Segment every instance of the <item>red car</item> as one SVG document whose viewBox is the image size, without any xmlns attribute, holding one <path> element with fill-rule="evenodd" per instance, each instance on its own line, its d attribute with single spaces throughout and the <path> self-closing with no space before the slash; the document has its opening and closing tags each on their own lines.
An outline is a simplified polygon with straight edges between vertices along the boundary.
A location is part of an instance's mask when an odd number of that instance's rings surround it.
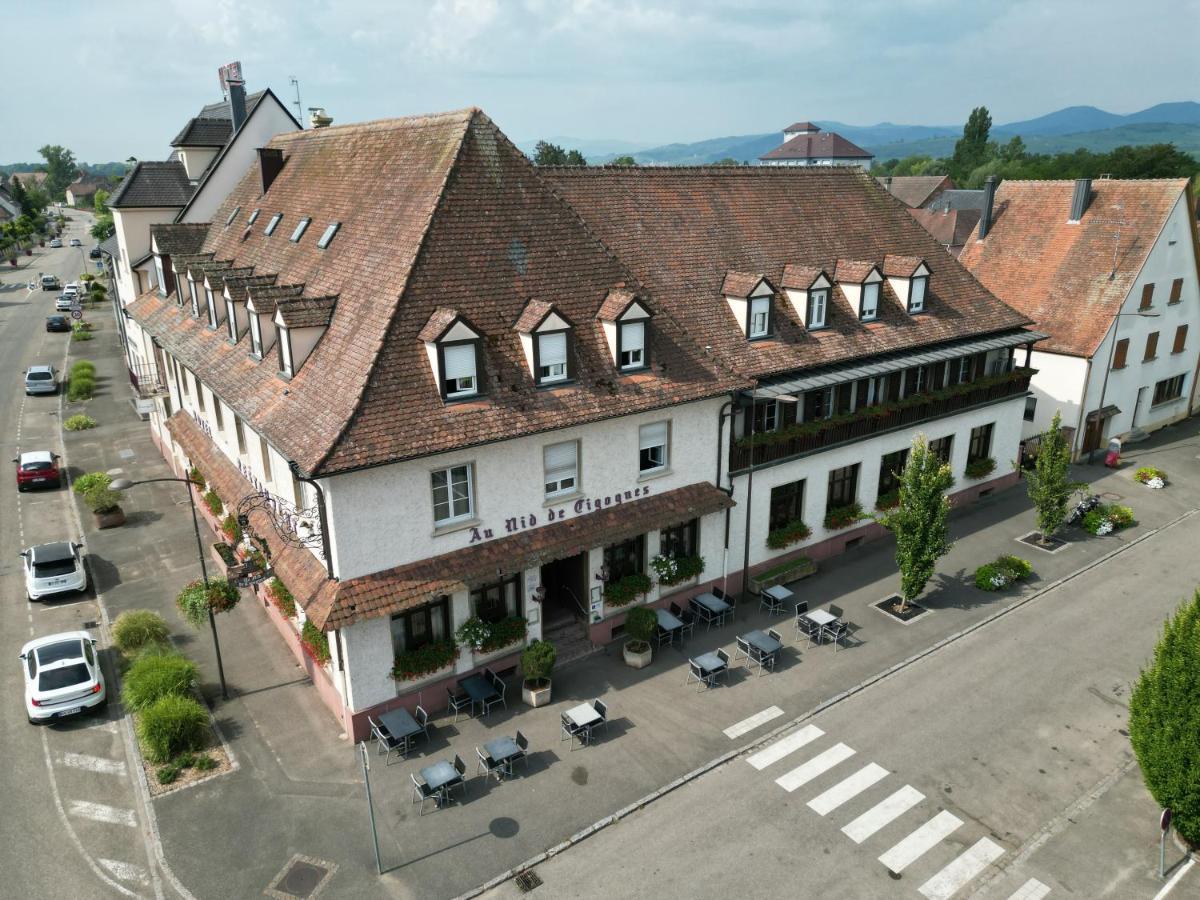
<svg viewBox="0 0 1200 900">
<path fill-rule="evenodd" d="M 16 474 L 18 491 L 24 491 L 30 488 L 57 488 L 61 486 L 61 475 L 59 465 L 59 456 L 48 451 L 30 451 L 22 454 L 13 460 L 17 465 Z"/>
</svg>

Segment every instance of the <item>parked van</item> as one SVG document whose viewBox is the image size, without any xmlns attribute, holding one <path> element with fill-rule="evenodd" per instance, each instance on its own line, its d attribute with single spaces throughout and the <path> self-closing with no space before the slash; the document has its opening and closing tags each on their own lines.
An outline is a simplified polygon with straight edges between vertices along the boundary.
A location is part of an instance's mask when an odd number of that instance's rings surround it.
<svg viewBox="0 0 1200 900">
<path fill-rule="evenodd" d="M 54 275 L 43 275 L 40 281 L 42 291 L 51 291 L 59 289 L 59 279 Z"/>
</svg>

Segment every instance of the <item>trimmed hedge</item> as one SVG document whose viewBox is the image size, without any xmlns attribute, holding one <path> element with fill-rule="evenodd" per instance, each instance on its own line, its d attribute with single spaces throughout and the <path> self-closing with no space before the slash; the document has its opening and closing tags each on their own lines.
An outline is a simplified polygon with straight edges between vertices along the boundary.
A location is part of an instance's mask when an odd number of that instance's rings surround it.
<svg viewBox="0 0 1200 900">
<path fill-rule="evenodd" d="M 169 642 L 169 627 L 161 616 L 149 610 L 131 610 L 120 614 L 115 621 L 112 628 L 115 645 L 127 656 L 135 655 L 148 645 L 157 646 L 166 646 Z"/>
<path fill-rule="evenodd" d="M 122 700 L 127 709 L 143 711 L 164 697 L 171 696 L 189 696 L 198 679 L 199 671 L 195 663 L 180 654 L 143 654 L 135 660 L 123 679 Z"/>
<path fill-rule="evenodd" d="M 207 710 L 192 697 L 169 695 L 162 697 L 141 711 L 137 717 L 137 734 L 145 754 L 151 762 L 159 764 L 167 763 L 179 754 L 201 749 L 207 737 L 209 725 Z"/>
</svg>

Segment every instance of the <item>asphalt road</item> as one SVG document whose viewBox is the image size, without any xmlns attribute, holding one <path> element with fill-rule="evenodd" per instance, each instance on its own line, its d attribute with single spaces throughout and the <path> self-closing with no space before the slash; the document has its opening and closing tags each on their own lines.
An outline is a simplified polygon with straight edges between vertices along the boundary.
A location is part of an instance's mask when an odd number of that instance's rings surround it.
<svg viewBox="0 0 1200 900">
<path fill-rule="evenodd" d="M 1130 684 L 1152 653 L 1164 619 L 1200 582 L 1194 551 L 1199 516 L 1193 515 L 1126 549 L 1118 555 L 790 730 L 757 756 L 745 754 L 536 868 L 547 896 L 598 897 L 688 896 L 694 898 L 745 896 L 928 897 L 1041 898 L 1076 897 L 1153 898 L 1159 890 L 1155 808 L 1139 784 L 1125 729 Z M 1104 803 L 1113 785 L 1122 785 L 1121 800 L 1108 806 L 1109 821 L 1087 824 L 1088 809 Z M 1194 877 L 1180 884 L 1174 895 L 1197 897 L 1200 885 Z M 489 896 L 518 897 L 517 885 L 509 881 Z M 1076 829 L 1089 828 L 1086 840 L 1076 840 Z"/>
<path fill-rule="evenodd" d="M 126 734 L 119 717 L 119 704 L 112 703 L 108 712 L 47 726 L 32 726 L 26 722 L 22 698 L 23 682 L 17 658 L 21 645 L 31 637 L 84 628 L 100 637 L 101 610 L 93 591 L 36 604 L 26 601 L 18 554 L 25 546 L 55 540 L 81 540 L 81 527 L 69 490 L 18 493 L 11 473 L 0 480 L 0 590 L 9 610 L 7 626 L 0 630 L 0 757 L 0 793 L 5 802 L 3 895 L 15 897 L 78 897 L 162 896 L 146 840 L 146 822 L 135 785 Z M 28 291 L 24 283 L 36 280 L 39 271 L 58 275 L 64 284 L 96 268 L 85 252 L 95 243 L 87 233 L 93 217 L 74 211 L 63 241 L 79 236 L 84 248 L 36 249 L 29 268 L 0 270 L 0 421 L 4 422 L 2 451 L 6 462 L 20 451 L 43 449 L 63 453 L 61 424 L 65 397 L 24 396 L 21 378 L 26 366 L 43 362 L 62 369 L 70 335 L 44 331 L 45 316 L 53 313 L 54 292 Z M 111 651 L 102 651 L 109 682 L 113 683 Z M 99 308 L 88 316 L 100 319 L 109 311 Z"/>
</svg>

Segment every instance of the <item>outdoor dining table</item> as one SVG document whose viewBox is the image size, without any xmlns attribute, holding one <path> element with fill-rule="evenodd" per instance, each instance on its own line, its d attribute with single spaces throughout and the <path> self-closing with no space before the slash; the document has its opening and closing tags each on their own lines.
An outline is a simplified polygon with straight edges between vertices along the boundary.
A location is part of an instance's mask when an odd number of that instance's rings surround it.
<svg viewBox="0 0 1200 900">
<path fill-rule="evenodd" d="M 494 687 L 480 674 L 475 674 L 463 679 L 459 682 L 470 698 L 473 710 L 476 704 L 483 704 L 499 696 Z"/>
<path fill-rule="evenodd" d="M 792 591 L 781 585 L 774 585 L 765 589 L 763 592 L 784 604 L 794 596 Z"/>
<path fill-rule="evenodd" d="M 436 804 L 441 807 L 446 797 L 446 789 L 461 780 L 461 776 L 452 763 L 444 760 L 420 770 L 420 774 L 430 790 L 437 792 Z"/>
<path fill-rule="evenodd" d="M 697 603 L 714 616 L 723 621 L 725 615 L 732 610 L 732 606 L 725 601 L 709 593 L 702 593 L 693 598 L 693 602 Z"/>
<path fill-rule="evenodd" d="M 504 736 L 484 743 L 483 748 L 490 760 L 494 763 L 503 766 L 504 773 L 512 775 L 511 761 L 520 755 L 521 750 L 513 737 Z"/>
<path fill-rule="evenodd" d="M 699 666 L 706 676 L 714 674 L 722 670 L 726 667 L 726 663 L 714 652 L 710 652 L 696 657 L 692 661 Z"/>
<path fill-rule="evenodd" d="M 819 609 L 805 613 L 805 617 L 819 626 L 823 627 L 839 620 L 838 618 L 826 610 Z"/>
<path fill-rule="evenodd" d="M 673 643 L 677 635 L 680 635 L 684 623 L 677 617 L 667 610 L 659 608 L 656 611 L 658 626 L 664 631 L 669 633 Z"/>
<path fill-rule="evenodd" d="M 583 703 L 567 710 L 565 714 L 574 725 L 580 728 L 588 729 L 602 719 L 600 714 L 591 703 Z"/>
<path fill-rule="evenodd" d="M 403 753 L 407 753 L 410 746 L 410 739 L 424 730 L 406 709 L 399 708 L 378 715 L 379 720 L 390 736 L 398 741 L 403 742 Z"/>
<path fill-rule="evenodd" d="M 754 630 L 742 636 L 750 645 L 756 649 L 764 656 L 769 656 L 778 652 L 782 647 L 782 643 L 760 630 Z"/>
</svg>

